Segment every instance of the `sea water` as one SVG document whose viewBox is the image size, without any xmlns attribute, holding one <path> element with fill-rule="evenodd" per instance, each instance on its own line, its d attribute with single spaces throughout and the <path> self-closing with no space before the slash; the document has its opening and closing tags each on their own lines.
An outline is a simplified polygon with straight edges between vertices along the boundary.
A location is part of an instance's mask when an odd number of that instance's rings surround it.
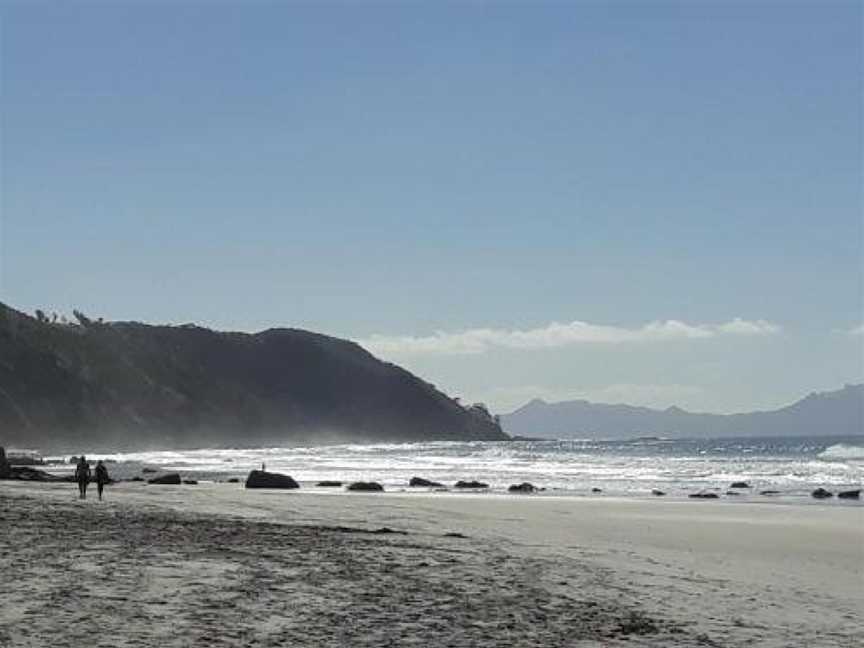
<svg viewBox="0 0 864 648">
<path fill-rule="evenodd" d="M 192 478 L 222 480 L 232 477 L 244 478 L 248 471 L 266 465 L 267 470 L 290 474 L 306 487 L 322 480 L 377 481 L 389 489 L 404 488 L 413 475 L 451 485 L 456 481 L 475 479 L 488 483 L 491 491 L 505 491 L 510 484 L 528 481 L 552 494 L 584 494 L 598 487 L 604 494 L 643 495 L 656 488 L 672 496 L 712 489 L 724 494 L 733 481 L 747 481 L 753 488 L 742 492 L 757 495 L 761 490 L 780 490 L 780 497 L 807 496 L 817 485 L 836 490 L 860 488 L 864 479 L 864 436 L 844 437 L 749 438 L 682 440 L 651 438 L 612 441 L 592 440 L 550 440 L 499 442 L 445 442 L 358 444 L 309 447 L 274 447 L 247 449 L 209 449 L 112 454 L 87 453 L 91 459 L 102 458 L 118 462 L 117 467 L 146 465 L 163 471 L 178 471 Z"/>
</svg>

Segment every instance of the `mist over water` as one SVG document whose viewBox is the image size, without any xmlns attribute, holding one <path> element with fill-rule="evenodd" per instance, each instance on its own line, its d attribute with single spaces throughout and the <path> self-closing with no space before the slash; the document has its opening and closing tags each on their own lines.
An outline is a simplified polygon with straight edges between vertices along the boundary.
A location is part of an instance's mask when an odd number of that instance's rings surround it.
<svg viewBox="0 0 864 648">
<path fill-rule="evenodd" d="M 306 486 L 322 480 L 376 480 L 391 489 L 405 487 L 412 476 L 420 476 L 450 485 L 460 479 L 481 479 L 494 490 L 505 490 L 510 484 L 527 481 L 554 492 L 579 494 L 596 487 L 609 494 L 636 495 L 649 493 L 652 488 L 659 488 L 675 496 L 703 489 L 726 490 L 733 481 L 747 481 L 753 486 L 752 493 L 767 489 L 780 490 L 785 495 L 807 495 L 816 485 L 836 489 L 859 488 L 864 480 L 864 437 L 822 438 L 793 438 L 678 440 L 648 438 L 625 441 L 568 440 L 564 441 L 474 442 L 446 442 L 239 449 L 211 449 L 113 454 L 87 453 L 92 458 L 106 458 L 121 462 L 135 462 L 204 479 L 241 477 L 264 463 L 268 470 L 290 474 Z"/>
</svg>

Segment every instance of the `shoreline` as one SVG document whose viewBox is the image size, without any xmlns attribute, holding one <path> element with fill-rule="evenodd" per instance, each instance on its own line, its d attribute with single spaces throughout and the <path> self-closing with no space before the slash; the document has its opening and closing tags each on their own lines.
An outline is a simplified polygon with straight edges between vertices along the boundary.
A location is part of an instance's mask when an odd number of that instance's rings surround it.
<svg viewBox="0 0 864 648">
<path fill-rule="evenodd" d="M 346 527 L 368 531 L 385 528 L 408 533 L 398 540 L 423 543 L 431 552 L 455 541 L 442 536 L 448 532 L 463 534 L 458 550 L 492 548 L 510 560 L 554 571 L 556 565 L 573 563 L 577 572 L 594 574 L 596 582 L 571 590 L 542 594 L 557 602 L 559 594 L 598 600 L 621 599 L 620 617 L 634 610 L 668 629 L 677 628 L 688 637 L 687 641 L 674 632 L 620 637 L 585 637 L 585 646 L 615 645 L 684 646 L 701 645 L 694 637 L 703 635 L 715 645 L 732 646 L 754 644 L 765 646 L 812 645 L 847 647 L 864 640 L 861 614 L 864 608 L 864 507 L 795 505 L 759 506 L 746 501 L 723 507 L 720 502 L 602 497 L 569 498 L 543 495 L 498 497 L 480 493 L 447 494 L 390 492 L 381 494 L 324 493 L 289 491 L 249 491 L 234 483 L 174 487 L 123 483 L 107 489 L 106 502 L 77 502 L 70 484 L 36 484 L 1 482 L 0 498 L 31 500 L 50 510 L 56 507 L 100 515 L 122 509 L 133 516 L 148 513 L 234 520 L 241 525 L 267 524 L 292 529 L 311 527 Z M 483 567 L 465 564 L 472 580 L 487 578 Z M 365 545 L 372 553 L 386 550 L 373 543 Z M 42 522 L 33 520 L 35 534 Z M 381 555 L 375 564 L 387 565 Z M 513 588 L 531 584 L 514 582 Z"/>
<path fill-rule="evenodd" d="M 386 482 L 384 488 L 385 493 L 415 496 L 456 497 L 473 495 L 489 497 L 589 499 L 664 502 L 694 502 L 694 493 L 715 493 L 718 497 L 710 499 L 713 505 L 728 504 L 797 505 L 807 506 L 864 507 L 864 500 L 859 497 L 847 498 L 838 496 L 845 490 L 861 490 L 860 483 L 827 486 L 832 496 L 824 498 L 813 497 L 812 492 L 819 484 L 807 486 L 797 490 L 769 490 L 764 493 L 758 488 L 707 487 L 695 490 L 681 488 L 664 490 L 662 495 L 655 495 L 650 487 L 628 490 L 602 489 L 596 492 L 583 488 L 537 487 L 533 492 L 510 492 L 506 487 L 492 486 L 485 488 L 459 488 L 445 482 L 441 487 L 412 487 L 405 481 L 396 483 Z M 242 485 L 249 473 L 240 471 L 221 473 L 191 469 L 186 466 L 153 467 L 147 472 L 141 472 L 142 463 L 129 466 L 108 463 L 108 469 L 112 476 L 119 474 L 116 483 L 139 483 L 155 476 L 176 473 L 183 479 L 194 479 L 197 485 Z M 319 480 L 297 479 L 299 493 L 318 495 L 354 495 L 345 488 L 352 480 L 337 480 L 343 486 L 333 487 L 317 486 Z M 53 476 L 71 479 L 75 469 L 67 464 L 45 464 L 29 466 Z M 375 481 L 374 477 L 359 481 Z"/>
<path fill-rule="evenodd" d="M 242 479 L 266 462 L 271 471 L 290 475 L 306 489 L 321 480 L 376 481 L 389 490 L 405 489 L 414 475 L 450 486 L 457 480 L 480 480 L 489 484 L 494 494 L 507 490 L 510 485 L 528 482 L 545 489 L 544 495 L 593 496 L 592 488 L 602 489 L 602 496 L 650 497 L 653 488 L 664 492 L 670 498 L 712 491 L 724 500 L 731 491 L 750 501 L 810 501 L 811 492 L 821 487 L 837 493 L 860 489 L 864 475 L 864 437 L 786 437 L 741 439 L 670 440 L 659 446 L 642 440 L 526 443 L 432 442 L 389 444 L 213 449 L 159 450 L 131 453 L 88 452 L 87 457 L 109 459 L 109 472 L 116 478 L 148 477 L 141 469 L 181 473 L 181 477 L 200 481 Z M 43 468 L 61 475 L 72 471 L 69 463 L 54 463 Z M 730 487 L 735 482 L 748 482 L 753 489 L 740 491 Z M 822 503 L 835 506 L 838 498 L 829 498 Z M 67 457 L 47 457 L 51 460 L 69 462 Z"/>
</svg>

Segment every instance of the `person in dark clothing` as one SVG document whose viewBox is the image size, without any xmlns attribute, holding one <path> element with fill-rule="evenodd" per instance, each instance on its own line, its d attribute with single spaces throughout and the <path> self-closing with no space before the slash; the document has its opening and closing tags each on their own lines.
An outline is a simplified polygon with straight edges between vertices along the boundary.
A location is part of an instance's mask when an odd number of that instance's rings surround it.
<svg viewBox="0 0 864 648">
<path fill-rule="evenodd" d="M 0 447 L 0 479 L 9 479 L 11 476 L 11 468 L 6 457 L 5 450 L 1 445 Z"/>
<path fill-rule="evenodd" d="M 111 480 L 106 467 L 101 459 L 97 463 L 95 470 L 95 481 L 96 479 L 98 497 L 101 502 L 102 499 L 104 486 L 109 483 Z"/>
<path fill-rule="evenodd" d="M 91 471 L 90 466 L 83 454 L 80 458 L 75 471 L 75 480 L 77 481 L 79 489 L 79 499 L 85 499 L 87 489 L 91 476 Z"/>
</svg>

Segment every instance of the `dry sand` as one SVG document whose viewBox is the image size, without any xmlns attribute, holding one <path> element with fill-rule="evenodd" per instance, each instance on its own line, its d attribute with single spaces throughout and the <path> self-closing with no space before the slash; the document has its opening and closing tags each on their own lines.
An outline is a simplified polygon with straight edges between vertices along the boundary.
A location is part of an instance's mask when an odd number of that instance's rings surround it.
<svg viewBox="0 0 864 648">
<path fill-rule="evenodd" d="M 864 506 L 735 503 L 563 497 L 388 493 L 368 495 L 251 491 L 227 484 L 174 487 L 122 484 L 108 490 L 106 502 L 78 501 L 72 484 L 0 483 L 0 646 L 404 646 L 864 646 Z M 406 534 L 370 533 L 383 527 Z M 461 532 L 466 538 L 443 537 L 446 532 Z"/>
</svg>

